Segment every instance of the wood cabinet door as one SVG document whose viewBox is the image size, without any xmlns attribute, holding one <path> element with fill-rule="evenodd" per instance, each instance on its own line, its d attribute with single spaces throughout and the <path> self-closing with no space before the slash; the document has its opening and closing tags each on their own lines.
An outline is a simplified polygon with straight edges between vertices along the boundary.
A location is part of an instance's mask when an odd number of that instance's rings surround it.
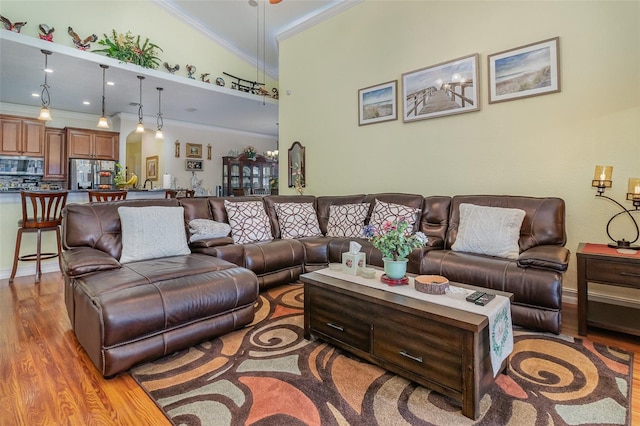
<svg viewBox="0 0 640 426">
<path fill-rule="evenodd" d="M 110 134 L 104 134 L 96 133 L 94 136 L 94 158 L 98 159 L 109 160 L 117 160 L 118 156 L 118 137 L 114 135 Z"/>
<path fill-rule="evenodd" d="M 92 133 L 88 131 L 84 131 L 73 129 L 68 129 L 67 132 L 69 158 L 85 158 L 89 159 L 93 158 L 93 151 L 92 147 L 93 137 Z"/>
<path fill-rule="evenodd" d="M 44 156 L 44 137 L 45 127 L 43 121 L 33 120 L 22 120 L 22 145 L 21 149 L 23 155 L 32 156 Z"/>
<path fill-rule="evenodd" d="M 19 155 L 20 143 L 22 136 L 22 121 L 18 118 L 8 118 L 2 117 L 0 123 L 0 154 L 8 154 Z"/>
<path fill-rule="evenodd" d="M 60 129 L 45 129 L 45 137 L 44 174 L 43 178 L 46 180 L 66 180 L 67 175 L 66 140 L 66 135 L 64 130 Z"/>
</svg>

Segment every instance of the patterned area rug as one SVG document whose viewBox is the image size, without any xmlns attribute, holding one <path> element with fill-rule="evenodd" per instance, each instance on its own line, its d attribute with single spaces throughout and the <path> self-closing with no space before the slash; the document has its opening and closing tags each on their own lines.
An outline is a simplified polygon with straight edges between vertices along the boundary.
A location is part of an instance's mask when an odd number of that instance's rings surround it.
<svg viewBox="0 0 640 426">
<path fill-rule="evenodd" d="M 630 401 L 633 354 L 571 337 L 516 331 L 514 351 L 510 359 L 510 375 L 499 375 L 494 386 L 481 400 L 481 417 L 475 422 L 461 415 L 460 407 L 452 400 L 352 356 L 318 340 L 310 342 L 303 338 L 303 287 L 298 284 L 275 288 L 261 295 L 255 321 L 251 326 L 134 369 L 132 375 L 175 425 L 530 425 L 630 424 Z"/>
</svg>

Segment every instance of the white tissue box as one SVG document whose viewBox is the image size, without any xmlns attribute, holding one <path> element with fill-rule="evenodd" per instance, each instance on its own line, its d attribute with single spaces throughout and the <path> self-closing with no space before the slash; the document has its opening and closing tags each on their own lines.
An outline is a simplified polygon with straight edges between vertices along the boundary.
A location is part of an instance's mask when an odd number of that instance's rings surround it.
<svg viewBox="0 0 640 426">
<path fill-rule="evenodd" d="M 342 263 L 343 267 L 342 272 L 353 275 L 357 275 L 358 269 L 366 267 L 366 260 L 365 253 L 361 253 L 353 254 L 348 252 L 342 253 Z"/>
</svg>

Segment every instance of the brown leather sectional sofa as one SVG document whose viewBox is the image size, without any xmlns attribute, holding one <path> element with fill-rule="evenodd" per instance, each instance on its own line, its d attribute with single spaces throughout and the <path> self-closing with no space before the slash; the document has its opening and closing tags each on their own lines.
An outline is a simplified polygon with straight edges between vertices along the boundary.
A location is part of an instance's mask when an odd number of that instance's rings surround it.
<svg viewBox="0 0 640 426">
<path fill-rule="evenodd" d="M 259 290 L 294 281 L 303 273 L 324 267 L 329 263 L 338 262 L 354 238 L 314 237 L 282 239 L 275 207 L 275 203 L 310 203 L 314 205 L 322 234 L 326 234 L 331 205 L 370 203 L 369 217 L 376 200 L 414 207 L 421 212 L 415 228 L 430 237 L 427 246 L 413 251 L 409 257 L 408 272 L 420 274 L 442 274 L 452 280 L 513 293 L 512 318 L 515 325 L 556 333 L 561 331 L 562 277 L 568 266 L 569 252 L 565 247 L 565 205 L 561 199 L 512 196 L 473 195 L 469 196 L 425 196 L 414 194 L 384 193 L 335 196 L 200 197 L 165 200 L 140 200 L 67 205 L 63 218 L 63 271 L 65 279 L 65 299 L 71 323 L 79 341 L 103 375 L 112 376 L 138 363 L 153 359 L 243 326 L 253 320 L 253 306 Z M 225 198 L 237 202 L 262 200 L 268 215 L 273 236 L 273 240 L 235 245 L 231 237 L 205 239 L 190 243 L 191 254 L 124 264 L 118 262 L 122 248 L 118 206 L 183 206 L 186 231 L 189 221 L 200 218 L 229 223 L 224 203 Z M 520 234 L 520 257 L 515 260 L 451 251 L 457 234 L 460 203 L 523 209 L 526 213 Z M 381 254 L 366 239 L 358 239 L 368 264 L 382 266 Z"/>
<path fill-rule="evenodd" d="M 341 196 L 269 196 L 262 198 L 271 223 L 274 240 L 245 244 L 234 244 L 230 237 L 198 241 L 191 244 L 192 251 L 212 255 L 252 270 L 258 277 L 261 289 L 293 281 L 303 272 L 326 267 L 328 263 L 340 262 L 343 251 L 347 253 L 351 238 L 311 237 L 289 240 L 280 239 L 280 231 L 274 204 L 287 202 L 314 203 L 321 231 L 326 234 L 330 206 L 338 204 L 370 203 L 369 216 L 376 199 L 389 203 L 402 204 L 420 209 L 421 215 L 416 227 L 430 238 L 427 246 L 413 251 L 409 257 L 408 271 L 417 274 L 443 274 L 451 280 L 513 293 L 512 318 L 514 324 L 532 329 L 560 333 L 561 327 L 562 277 L 568 266 L 570 252 L 566 249 L 565 206 L 563 199 L 552 197 L 497 196 L 491 195 L 429 196 L 395 193 Z M 517 208 L 526 211 L 519 242 L 521 255 L 515 260 L 452 251 L 451 247 L 455 241 L 459 222 L 459 206 L 462 202 L 484 206 Z M 185 209 L 185 221 L 202 218 L 228 223 L 224 202 L 224 197 L 180 199 Z M 362 246 L 361 251 L 365 253 L 367 264 L 383 266 L 381 254 L 366 239 L 356 239 Z M 232 197 L 233 202 L 255 201 L 257 197 Z"/>
</svg>

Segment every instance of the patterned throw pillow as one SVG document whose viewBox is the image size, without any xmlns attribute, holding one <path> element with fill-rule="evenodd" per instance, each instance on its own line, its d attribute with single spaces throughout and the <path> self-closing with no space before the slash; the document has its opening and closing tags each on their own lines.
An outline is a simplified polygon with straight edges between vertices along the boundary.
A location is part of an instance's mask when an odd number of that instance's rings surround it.
<svg viewBox="0 0 640 426">
<path fill-rule="evenodd" d="M 404 219 L 409 223 L 409 229 L 412 229 L 418 217 L 419 209 L 399 204 L 387 203 L 376 199 L 371 218 L 369 223 L 374 226 L 376 230 L 380 230 L 386 221 L 392 222 Z"/>
<path fill-rule="evenodd" d="M 456 240 L 451 247 L 453 251 L 476 253 L 511 259 L 517 259 L 519 255 L 519 243 L 520 231 L 526 212 L 520 209 L 492 207 L 461 203 L 459 207 L 460 219 Z"/>
<path fill-rule="evenodd" d="M 315 210 L 312 203 L 275 203 L 274 205 L 277 216 L 278 222 L 281 232 L 281 239 L 291 239 L 305 237 L 322 236 Z"/>
<path fill-rule="evenodd" d="M 367 216 L 370 204 L 368 203 L 359 203 L 357 204 L 331 205 L 329 211 L 329 217 L 327 227 L 327 236 L 333 237 L 364 238 L 363 232 L 364 222 Z"/>
<path fill-rule="evenodd" d="M 150 259 L 189 254 L 191 252 L 187 244 L 184 222 L 184 207 L 170 207 L 148 206 L 146 207 L 118 207 L 118 213 L 120 217 L 122 234 L 122 251 L 119 263 L 126 263 Z"/>
<path fill-rule="evenodd" d="M 262 201 L 236 202 L 232 202 L 225 200 L 224 203 L 231 228 L 232 237 L 235 243 L 240 244 L 261 241 L 265 241 L 273 239 L 269 220 Z"/>
</svg>

